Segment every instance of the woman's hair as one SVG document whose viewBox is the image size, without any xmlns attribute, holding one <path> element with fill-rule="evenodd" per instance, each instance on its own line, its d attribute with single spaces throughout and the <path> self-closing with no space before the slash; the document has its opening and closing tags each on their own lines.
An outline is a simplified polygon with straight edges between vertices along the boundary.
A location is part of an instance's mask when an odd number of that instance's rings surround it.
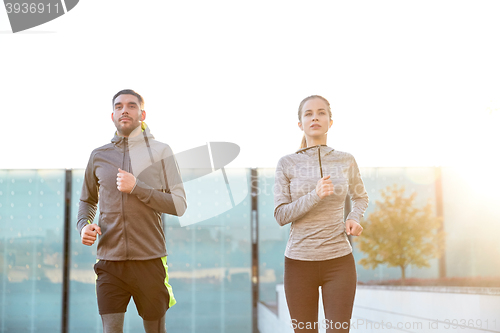
<svg viewBox="0 0 500 333">
<path fill-rule="evenodd" d="M 298 117 L 299 121 L 301 121 L 302 111 L 302 109 L 304 105 L 307 101 L 312 99 L 314 98 L 318 98 L 323 100 L 327 106 L 330 120 L 332 120 L 332 115 L 330 105 L 327 99 L 319 95 L 312 95 L 307 97 L 302 100 L 299 106 L 298 113 Z M 304 133 L 301 143 L 300 148 L 306 148 L 307 144 L 305 135 Z"/>
</svg>

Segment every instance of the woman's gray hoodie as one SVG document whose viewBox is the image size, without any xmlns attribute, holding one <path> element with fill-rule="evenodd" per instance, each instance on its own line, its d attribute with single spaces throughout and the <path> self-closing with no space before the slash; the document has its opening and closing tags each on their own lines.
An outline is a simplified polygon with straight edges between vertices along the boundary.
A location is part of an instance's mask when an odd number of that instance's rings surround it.
<svg viewBox="0 0 500 333">
<path fill-rule="evenodd" d="M 299 149 L 296 153 L 284 156 L 279 161 L 276 169 L 274 191 L 275 208 L 274 213 L 275 218 L 281 226 L 291 223 L 290 234 L 286 249 L 285 256 L 291 259 L 312 261 L 327 260 L 343 256 L 353 252 L 345 232 L 344 209 L 345 198 L 348 193 L 354 203 L 353 207 L 347 218 L 359 222 L 368 205 L 368 196 L 366 191 L 354 157 L 349 153 L 337 151 L 325 145 Z M 321 199 L 316 192 L 317 181 L 328 174 L 334 186 L 334 194 Z"/>
</svg>

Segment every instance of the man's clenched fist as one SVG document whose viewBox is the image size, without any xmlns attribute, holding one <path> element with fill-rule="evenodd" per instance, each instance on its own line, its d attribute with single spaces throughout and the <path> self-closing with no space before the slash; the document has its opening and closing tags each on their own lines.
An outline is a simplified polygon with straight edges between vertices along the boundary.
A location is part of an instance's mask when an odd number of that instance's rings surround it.
<svg viewBox="0 0 500 333">
<path fill-rule="evenodd" d="M 90 246 L 94 244 L 94 243 L 97 238 L 97 234 L 102 235 L 101 230 L 101 228 L 96 224 L 88 224 L 83 228 L 81 232 L 81 236 L 82 244 Z"/>
<path fill-rule="evenodd" d="M 119 191 L 127 193 L 130 193 L 134 187 L 136 182 L 136 180 L 135 176 L 130 173 L 119 168 L 118 170 L 119 172 L 117 175 L 117 187 Z"/>
</svg>

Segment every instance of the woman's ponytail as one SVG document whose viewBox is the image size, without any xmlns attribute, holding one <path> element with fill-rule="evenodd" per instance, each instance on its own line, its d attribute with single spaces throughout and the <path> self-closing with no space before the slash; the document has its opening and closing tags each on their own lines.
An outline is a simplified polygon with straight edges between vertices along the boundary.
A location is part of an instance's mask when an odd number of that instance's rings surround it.
<svg viewBox="0 0 500 333">
<path fill-rule="evenodd" d="M 304 133 L 301 143 L 300 148 L 300 149 L 305 148 L 307 148 L 307 143 L 306 138 Z"/>
</svg>

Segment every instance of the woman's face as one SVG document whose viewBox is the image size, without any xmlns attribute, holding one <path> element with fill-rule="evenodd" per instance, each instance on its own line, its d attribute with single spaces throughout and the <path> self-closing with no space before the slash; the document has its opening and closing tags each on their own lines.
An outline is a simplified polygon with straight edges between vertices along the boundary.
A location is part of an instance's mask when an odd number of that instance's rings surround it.
<svg viewBox="0 0 500 333">
<path fill-rule="evenodd" d="M 318 138 L 325 135 L 333 123 L 333 120 L 330 120 L 327 104 L 323 100 L 319 98 L 313 98 L 304 103 L 301 114 L 301 120 L 298 124 L 299 128 L 304 131 L 305 135 L 311 138 Z"/>
</svg>

